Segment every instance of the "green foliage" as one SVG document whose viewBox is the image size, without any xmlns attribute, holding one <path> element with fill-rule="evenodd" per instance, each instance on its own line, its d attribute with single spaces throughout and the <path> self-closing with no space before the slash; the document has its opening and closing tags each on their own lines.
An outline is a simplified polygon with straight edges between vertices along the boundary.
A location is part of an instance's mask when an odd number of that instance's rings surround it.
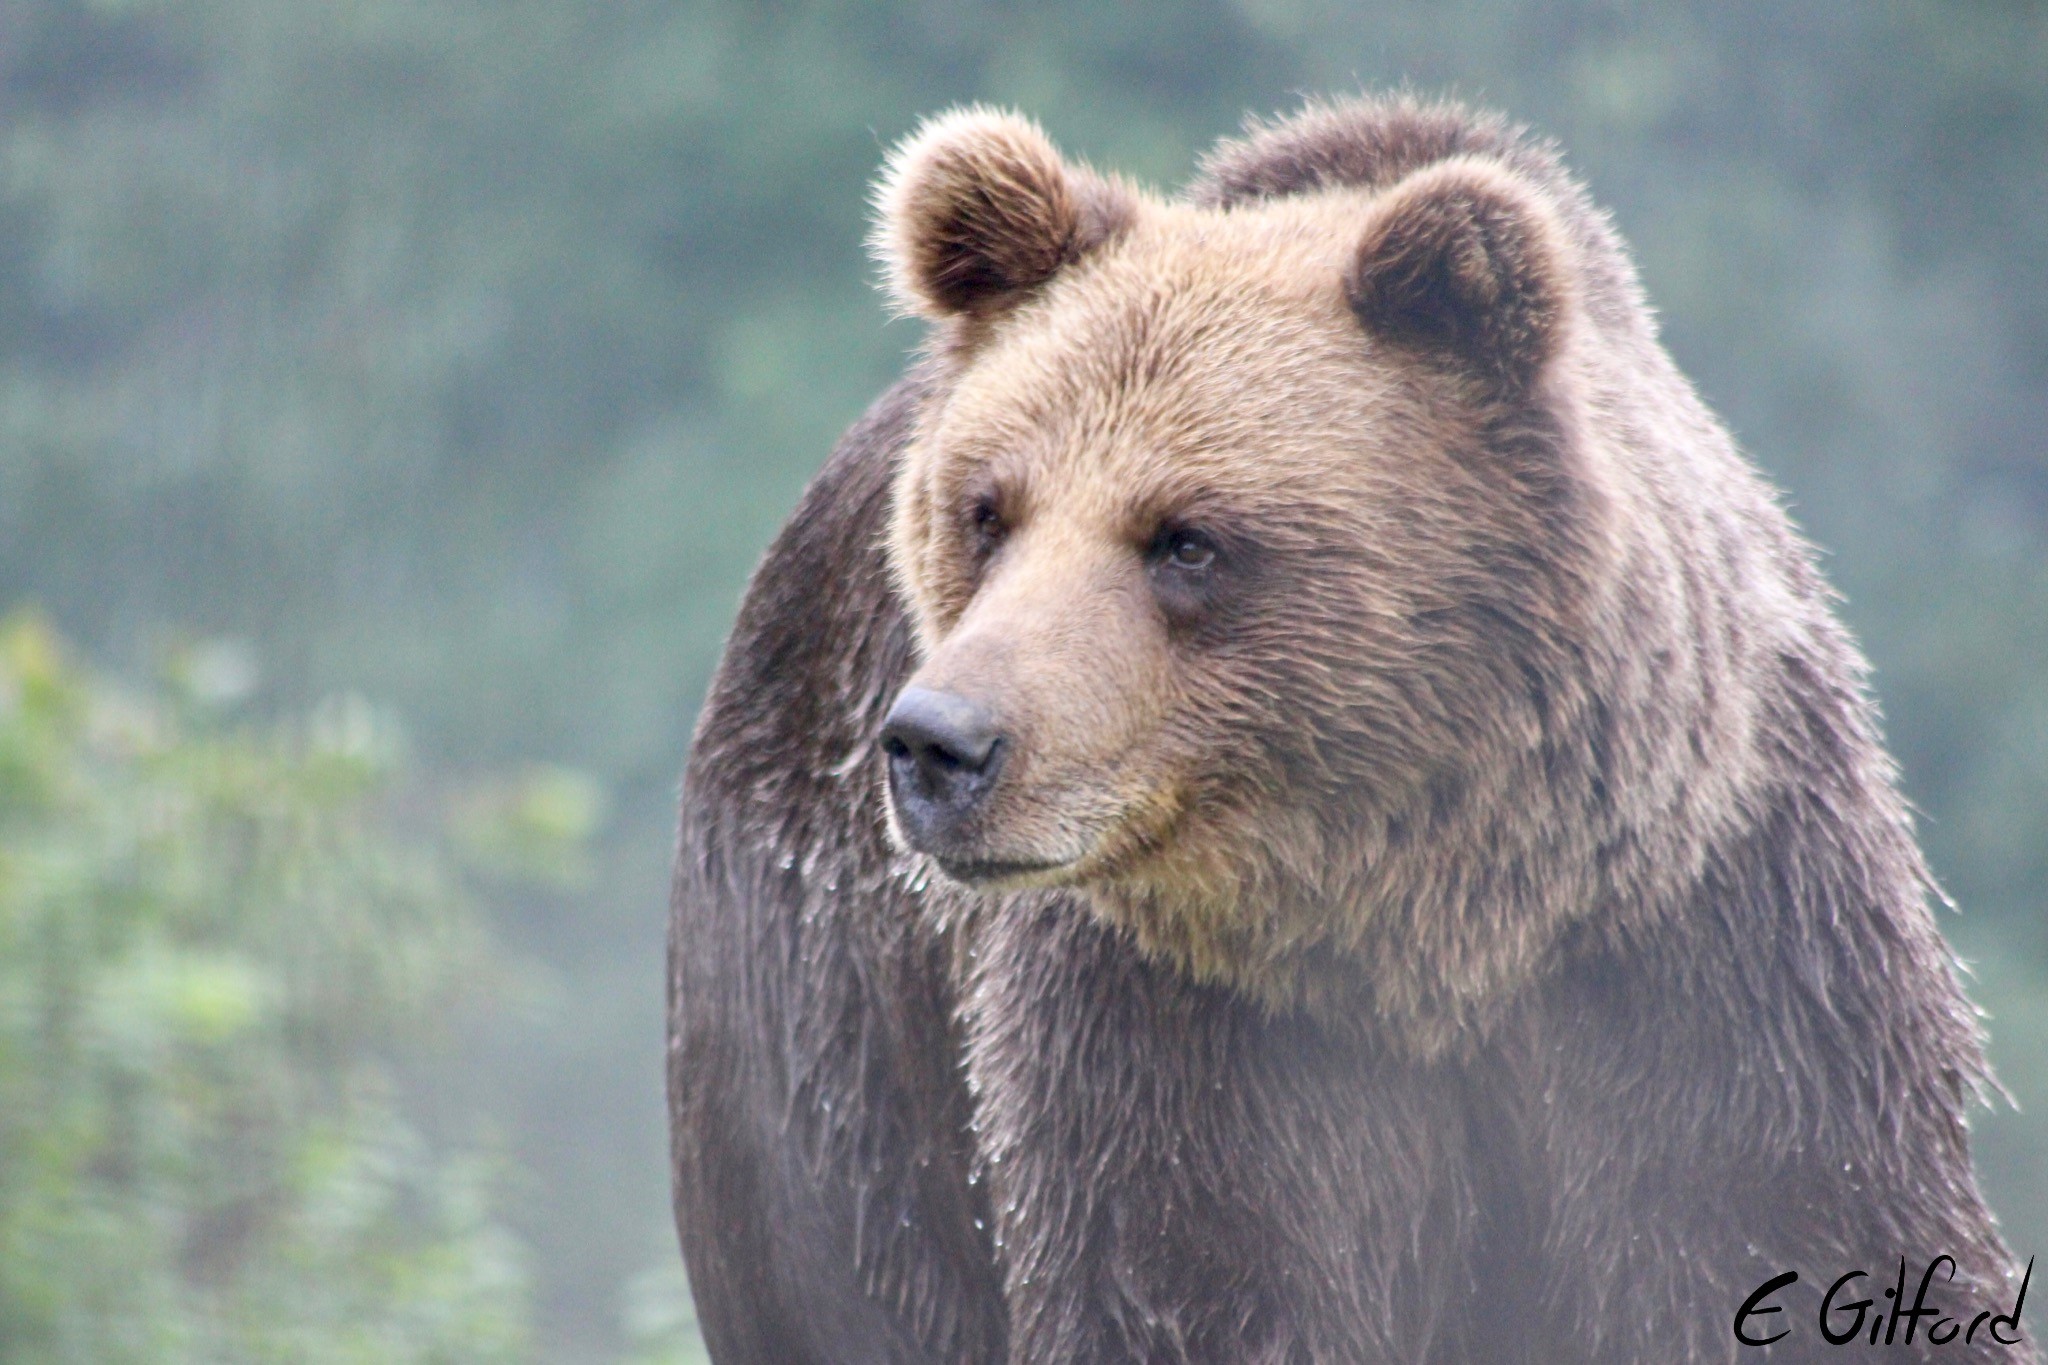
<svg viewBox="0 0 2048 1365">
<path fill-rule="evenodd" d="M 480 1362 L 526 1357 L 522 1255 L 491 1209 L 499 1175 L 488 1160 L 438 1155 L 402 1119 L 389 1059 L 435 1032 L 502 974 L 448 852 L 403 805 L 390 724 L 360 703 L 334 703 L 302 725 L 275 729 L 228 725 L 218 708 L 239 682 L 233 658 L 188 651 L 163 688 L 123 694 L 77 670 L 36 617 L 0 623 L 0 1365 Z"/>
</svg>

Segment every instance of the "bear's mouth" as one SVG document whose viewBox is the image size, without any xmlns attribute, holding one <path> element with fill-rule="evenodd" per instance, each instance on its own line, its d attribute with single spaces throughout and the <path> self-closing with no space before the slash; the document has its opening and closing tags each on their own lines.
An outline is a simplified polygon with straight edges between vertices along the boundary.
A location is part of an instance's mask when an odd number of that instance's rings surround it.
<svg viewBox="0 0 2048 1365">
<path fill-rule="evenodd" d="M 972 887 L 983 888 L 999 885 L 1044 884 L 1050 875 L 1071 868 L 1072 860 L 1033 860 L 948 858 L 934 855 L 934 860 L 943 872 L 953 880 Z"/>
</svg>

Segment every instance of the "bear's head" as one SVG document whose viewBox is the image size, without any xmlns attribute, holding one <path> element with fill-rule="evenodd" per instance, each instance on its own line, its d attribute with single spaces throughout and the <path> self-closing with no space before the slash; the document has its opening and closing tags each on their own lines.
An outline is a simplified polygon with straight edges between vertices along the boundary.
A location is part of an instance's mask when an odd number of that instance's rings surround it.
<svg viewBox="0 0 2048 1365">
<path fill-rule="evenodd" d="M 1364 981 L 1378 1010 L 1452 1014 L 1532 956 L 1594 891 L 1603 775 L 1588 655 L 1616 568 L 1605 448 L 1583 436 L 1600 366 L 1586 214 L 1507 131 L 1405 106 L 1381 113 L 1380 140 L 1329 166 L 1254 140 L 1220 152 L 1196 197 L 1169 201 L 1065 161 L 1032 123 L 972 109 L 932 121 L 896 151 L 878 195 L 877 249 L 897 304 L 933 323 L 931 387 L 897 477 L 887 549 L 922 650 L 880 733 L 895 837 L 971 888 L 1069 887 L 1149 950 L 1282 1009 L 1336 998 Z"/>
</svg>

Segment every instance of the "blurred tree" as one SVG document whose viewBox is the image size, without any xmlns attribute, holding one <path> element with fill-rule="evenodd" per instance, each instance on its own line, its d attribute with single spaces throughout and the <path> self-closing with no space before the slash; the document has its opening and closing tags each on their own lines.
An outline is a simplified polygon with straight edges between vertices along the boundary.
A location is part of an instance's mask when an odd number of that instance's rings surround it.
<svg viewBox="0 0 2048 1365">
<path fill-rule="evenodd" d="M 226 646 L 186 650 L 164 687 L 145 695 L 119 692 L 75 668 L 35 617 L 0 623 L 0 1365 L 178 1365 L 507 1362 L 528 1359 L 524 1259 L 492 1208 L 500 1177 L 490 1160 L 437 1153 L 401 1119 L 391 1062 L 505 977 L 462 886 L 455 856 L 394 777 L 394 738 L 385 721 L 360 703 L 335 702 L 298 727 L 254 729 L 226 725 L 219 712 L 248 682 L 247 660 Z"/>
</svg>

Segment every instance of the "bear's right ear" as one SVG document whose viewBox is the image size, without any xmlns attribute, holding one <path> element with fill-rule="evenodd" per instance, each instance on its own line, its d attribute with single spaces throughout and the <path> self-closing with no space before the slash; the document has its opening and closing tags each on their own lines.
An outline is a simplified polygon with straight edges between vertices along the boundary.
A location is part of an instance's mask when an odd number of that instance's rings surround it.
<svg viewBox="0 0 2048 1365">
<path fill-rule="evenodd" d="M 871 244 L 885 271 L 888 293 L 903 312 L 936 320 L 963 315 L 983 316 L 1002 309 L 1122 229 L 1135 209 L 1131 194 L 1121 185 L 1067 165 L 1041 129 L 1021 116 L 971 106 L 930 119 L 893 151 L 875 197 L 878 212 Z"/>
</svg>

